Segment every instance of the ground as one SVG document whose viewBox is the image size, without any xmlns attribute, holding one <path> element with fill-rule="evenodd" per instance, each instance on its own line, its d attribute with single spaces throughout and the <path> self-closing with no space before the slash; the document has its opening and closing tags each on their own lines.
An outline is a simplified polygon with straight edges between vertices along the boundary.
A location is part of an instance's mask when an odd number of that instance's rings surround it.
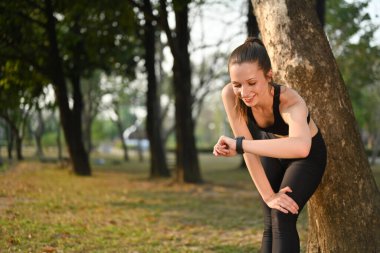
<svg viewBox="0 0 380 253">
<path fill-rule="evenodd" d="M 202 172 L 205 183 L 200 185 L 185 184 L 181 185 L 174 183 L 172 179 L 148 180 L 148 164 L 133 161 L 126 163 L 107 158 L 102 165 L 94 165 L 94 174 L 90 177 L 78 177 L 56 164 L 27 161 L 11 165 L 0 173 L 0 252 L 129 252 L 133 253 L 154 252 L 258 252 L 262 230 L 262 219 L 260 198 L 248 175 L 247 171 L 237 168 L 240 163 L 239 159 L 223 158 L 214 158 L 210 155 L 200 155 Z M 307 218 L 305 209 L 300 216 L 298 227 L 304 252 L 307 239 Z M 380 167 L 375 167 L 374 174 L 379 185 L 380 179 Z"/>
</svg>

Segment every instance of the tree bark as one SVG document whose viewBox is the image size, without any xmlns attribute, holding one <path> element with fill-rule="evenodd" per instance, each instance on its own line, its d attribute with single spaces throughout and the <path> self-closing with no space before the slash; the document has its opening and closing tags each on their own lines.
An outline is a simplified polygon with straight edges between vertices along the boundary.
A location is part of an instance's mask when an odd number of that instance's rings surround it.
<svg viewBox="0 0 380 253">
<path fill-rule="evenodd" d="M 116 101 L 115 103 L 115 109 L 114 109 L 116 116 L 117 114 L 117 119 L 114 121 L 117 127 L 119 138 L 121 142 L 122 146 L 123 152 L 124 161 L 129 161 L 128 147 L 126 144 L 123 133 L 125 129 L 122 123 L 119 111 L 119 105 Z"/>
<path fill-rule="evenodd" d="M 83 120 L 83 138 L 86 152 L 89 154 L 90 154 L 93 148 L 91 132 L 92 120 L 90 117 L 84 117 Z"/>
<path fill-rule="evenodd" d="M 176 135 L 177 145 L 176 149 L 177 165 L 177 177 L 178 181 L 182 181 L 194 183 L 198 183 L 202 182 L 199 165 L 195 141 L 194 130 L 194 122 L 192 116 L 192 109 L 191 74 L 190 55 L 188 49 L 189 40 L 188 15 L 188 5 L 189 1 L 181 1 L 177 0 L 173 1 L 176 24 L 176 44 L 173 67 L 173 76 L 175 97 Z"/>
<path fill-rule="evenodd" d="M 5 128 L 5 133 L 7 141 L 7 152 L 8 160 L 12 160 L 13 158 L 13 152 L 12 154 L 13 148 L 14 138 L 12 132 L 8 123 L 6 121 Z"/>
<path fill-rule="evenodd" d="M 58 161 L 62 161 L 63 159 L 62 143 L 61 138 L 62 140 L 61 135 L 61 125 L 58 119 L 56 132 L 57 136 L 56 138 L 57 148 L 57 155 Z"/>
<path fill-rule="evenodd" d="M 270 0 L 266 1 L 252 0 L 263 40 L 272 61 L 272 65 L 275 81 L 296 89 L 305 100 L 309 107 L 312 117 L 316 122 L 326 141 L 328 152 L 328 162 L 326 171 L 320 186 L 309 202 L 308 208 L 309 214 L 309 233 L 308 252 L 380 252 L 380 246 L 380 196 L 361 141 L 346 87 L 343 81 L 325 35 L 317 17 L 313 1 L 283 0 Z"/>
<path fill-rule="evenodd" d="M 248 7 L 247 20 L 247 24 L 246 22 L 247 28 L 247 35 L 249 36 L 258 37 L 260 33 L 256 18 L 254 14 L 254 11 L 253 6 L 251 0 L 247 0 Z M 243 161 L 244 163 L 244 158 Z"/>
<path fill-rule="evenodd" d="M 175 37 L 169 26 L 165 0 L 160 0 L 160 16 L 163 23 L 162 25 L 168 39 L 168 43 L 174 59 L 173 64 L 173 82 L 175 98 L 175 116 L 176 120 L 175 124 L 176 140 L 177 144 L 176 149 L 176 165 L 177 181 L 182 182 L 198 183 L 202 182 L 194 135 L 194 123 L 192 115 L 192 109 L 191 72 L 190 57 L 188 47 L 190 34 L 188 24 L 188 8 L 189 0 L 184 1 L 176 0 L 173 1 L 173 7 L 175 15 L 176 26 L 174 31 Z"/>
<path fill-rule="evenodd" d="M 319 20 L 321 25 L 322 25 L 323 28 L 325 24 L 325 1 L 327 0 L 316 0 L 316 10 L 318 17 Z"/>
<path fill-rule="evenodd" d="M 0 168 L 3 164 L 2 151 L 2 147 L 0 144 Z"/>
<path fill-rule="evenodd" d="M 42 115 L 41 109 L 37 104 L 36 106 L 37 118 L 38 124 L 35 130 L 34 131 L 34 137 L 36 144 L 36 156 L 40 159 L 41 159 L 45 156 L 44 155 L 42 144 L 42 137 L 44 133 L 45 129 L 45 127 Z"/>
<path fill-rule="evenodd" d="M 70 109 L 68 101 L 68 96 L 65 78 L 57 42 L 57 38 L 54 13 L 51 0 L 47 0 L 45 9 L 47 21 L 47 25 L 46 27 L 49 41 L 50 57 L 50 75 L 52 80 L 60 113 L 60 118 L 69 153 L 72 163 L 74 172 L 79 175 L 91 175 L 91 168 L 89 162 L 88 155 L 85 150 L 82 137 L 81 116 L 82 104 L 80 90 L 75 81 L 73 82 L 74 92 L 73 96 L 74 104 L 73 110 Z"/>
<path fill-rule="evenodd" d="M 19 129 L 13 121 L 12 121 L 7 117 L 3 117 L 8 127 L 7 129 L 7 133 L 8 139 L 7 137 L 8 143 L 8 157 L 11 161 L 12 157 L 12 153 L 13 147 L 15 147 L 16 155 L 16 159 L 19 161 L 23 160 L 22 149 L 22 135 Z M 21 127 L 23 127 L 22 125 L 21 123 Z"/>
<path fill-rule="evenodd" d="M 145 61 L 145 68 L 147 72 L 148 85 L 147 96 L 147 119 L 146 128 L 149 141 L 150 155 L 150 177 L 167 177 L 171 175 L 168 169 L 162 136 L 161 112 L 160 107 L 161 109 L 155 67 L 155 59 L 156 51 L 155 46 L 156 30 L 148 16 L 145 16 L 144 35 Z M 144 0 L 145 13 L 153 13 L 150 0 Z"/>
<path fill-rule="evenodd" d="M 18 161 L 20 161 L 24 159 L 22 151 L 22 138 L 19 134 L 15 133 L 13 134 L 15 134 L 16 148 L 16 156 Z"/>
</svg>

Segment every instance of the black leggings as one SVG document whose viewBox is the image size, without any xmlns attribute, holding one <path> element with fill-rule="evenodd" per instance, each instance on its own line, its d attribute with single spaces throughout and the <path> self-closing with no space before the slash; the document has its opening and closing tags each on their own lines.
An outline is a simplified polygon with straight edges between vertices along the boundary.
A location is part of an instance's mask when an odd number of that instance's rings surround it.
<svg viewBox="0 0 380 253">
<path fill-rule="evenodd" d="M 299 213 L 317 188 L 322 178 L 326 165 L 327 156 L 326 147 L 320 131 L 319 131 L 312 139 L 312 145 L 308 157 L 300 159 L 282 159 L 265 157 L 261 157 L 261 161 L 263 165 L 266 174 L 273 190 L 277 192 L 288 185 L 293 191 L 287 194 L 299 205 Z M 270 209 L 263 201 L 264 219 L 264 230 L 261 251 L 263 253 L 296 253 L 300 251 L 300 246 L 298 234 L 296 227 L 298 215 L 290 213 L 286 214 L 276 209 Z M 276 138 L 271 134 L 263 132 L 262 139 L 271 139 Z"/>
</svg>

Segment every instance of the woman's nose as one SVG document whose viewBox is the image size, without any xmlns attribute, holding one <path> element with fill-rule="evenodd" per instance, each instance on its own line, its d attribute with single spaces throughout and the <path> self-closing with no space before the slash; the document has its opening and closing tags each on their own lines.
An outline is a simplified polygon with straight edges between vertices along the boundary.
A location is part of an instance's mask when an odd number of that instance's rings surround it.
<svg viewBox="0 0 380 253">
<path fill-rule="evenodd" d="M 250 91 L 249 87 L 248 87 L 244 85 L 242 85 L 241 90 L 241 95 L 243 98 L 248 96 Z"/>
</svg>

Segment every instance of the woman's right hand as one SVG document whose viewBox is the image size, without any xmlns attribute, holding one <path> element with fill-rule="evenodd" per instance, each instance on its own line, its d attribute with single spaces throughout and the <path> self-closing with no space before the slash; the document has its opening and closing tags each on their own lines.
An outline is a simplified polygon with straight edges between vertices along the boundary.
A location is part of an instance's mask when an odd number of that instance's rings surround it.
<svg viewBox="0 0 380 253">
<path fill-rule="evenodd" d="M 229 137 L 223 136 L 221 136 L 218 141 L 215 145 L 214 147 L 213 154 L 216 156 L 222 156 L 229 157 L 234 156 L 237 154 L 236 151 L 236 140 Z"/>
<path fill-rule="evenodd" d="M 271 208 L 276 209 L 284 213 L 288 213 L 290 212 L 293 214 L 298 214 L 299 207 L 298 206 L 296 202 L 290 197 L 285 193 L 288 192 L 292 192 L 291 188 L 287 186 L 282 189 L 277 193 L 273 194 L 271 197 L 266 200 L 265 201 L 267 205 Z"/>
</svg>

